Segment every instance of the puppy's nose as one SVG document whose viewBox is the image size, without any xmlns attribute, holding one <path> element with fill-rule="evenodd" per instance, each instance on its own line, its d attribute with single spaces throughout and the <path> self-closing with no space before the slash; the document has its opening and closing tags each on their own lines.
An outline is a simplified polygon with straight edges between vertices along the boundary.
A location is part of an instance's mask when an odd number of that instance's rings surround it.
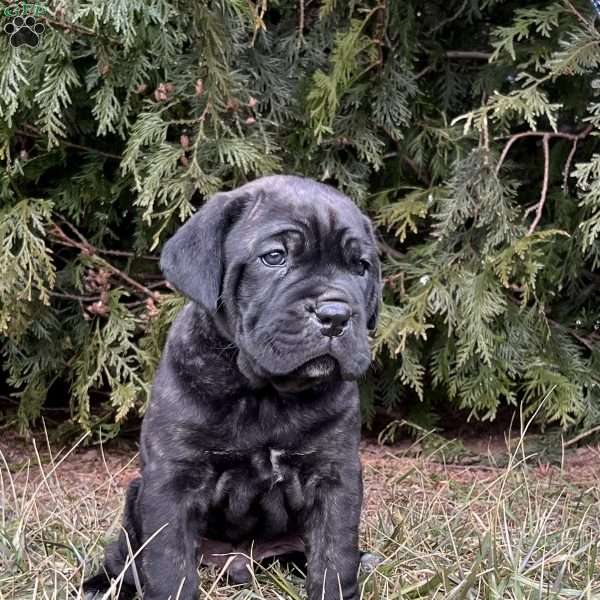
<svg viewBox="0 0 600 600">
<path fill-rule="evenodd" d="M 322 334 L 329 337 L 334 337 L 342 335 L 346 327 L 351 316 L 351 310 L 349 305 L 344 302 L 334 301 L 320 303 L 315 310 L 316 317 L 323 326 L 321 330 Z"/>
</svg>

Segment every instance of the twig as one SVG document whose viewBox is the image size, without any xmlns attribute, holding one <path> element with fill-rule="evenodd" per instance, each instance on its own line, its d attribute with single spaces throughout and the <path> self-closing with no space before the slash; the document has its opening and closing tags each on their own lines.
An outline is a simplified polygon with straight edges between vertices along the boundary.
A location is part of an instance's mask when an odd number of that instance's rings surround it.
<svg viewBox="0 0 600 600">
<path fill-rule="evenodd" d="M 457 50 L 453 51 L 452 50 L 444 52 L 443 56 L 450 59 L 485 60 L 489 60 L 493 54 L 489 53 L 476 51 L 463 51 Z M 420 79 L 435 68 L 436 65 L 432 63 L 426 66 L 413 77 L 415 81 Z"/>
<path fill-rule="evenodd" d="M 169 289 L 173 289 L 171 285 L 165 280 L 160 281 L 160 282 L 148 285 L 149 288 L 154 290 L 155 289 L 163 287 Z M 147 305 L 147 300 L 141 300 L 139 301 L 135 301 L 123 304 L 129 308 L 135 308 L 143 305 Z"/>
<path fill-rule="evenodd" d="M 385 0 L 383 0 L 377 13 L 376 18 L 375 34 L 373 37 L 373 42 L 377 45 L 379 70 L 383 69 L 384 63 L 384 59 L 383 48 L 385 44 L 385 34 L 387 30 L 387 8 Z"/>
<path fill-rule="evenodd" d="M 157 299 L 157 293 L 152 291 L 142 284 L 138 282 L 122 271 L 106 261 L 102 261 L 104 262 L 106 267 L 116 275 L 132 286 L 148 296 L 153 299 Z"/>
<path fill-rule="evenodd" d="M 569 333 L 582 344 L 591 351 L 595 350 L 591 342 L 585 338 L 579 335 L 570 329 L 567 329 L 568 334 Z M 553 321 L 554 325 L 555 324 L 557 323 Z"/>
<path fill-rule="evenodd" d="M 298 39 L 297 44 L 299 49 L 303 42 L 303 34 L 305 23 L 305 5 L 304 0 L 299 0 L 299 16 L 298 35 Z"/>
<path fill-rule="evenodd" d="M 155 300 L 157 297 L 157 293 L 152 291 L 147 287 L 135 280 L 127 274 L 99 256 L 96 248 L 71 224 L 63 221 L 68 224 L 69 228 L 75 232 L 78 238 L 83 241 L 78 242 L 68 237 L 60 227 L 56 223 L 50 233 L 55 240 L 65 245 L 80 249 L 80 251 L 89 256 L 94 256 L 101 261 L 104 267 L 120 278 L 134 288 Z"/>
<path fill-rule="evenodd" d="M 69 222 L 64 219 L 61 219 L 62 224 L 63 223 L 77 236 L 81 243 L 85 244 L 86 246 L 91 247 L 91 245 L 83 235 L 76 228 L 76 227 Z"/>
<path fill-rule="evenodd" d="M 541 218 L 542 212 L 547 196 L 549 182 L 550 160 L 549 137 L 550 136 L 546 135 L 543 138 L 544 164 L 544 175 L 542 189 L 540 199 L 537 205 L 537 209 L 535 217 L 528 231 L 528 235 L 531 235 L 535 230 Z"/>
<path fill-rule="evenodd" d="M 89 28 L 73 23 L 42 16 L 41 18 L 49 24 L 61 28 L 68 32 L 73 31 L 77 33 L 91 37 L 104 38 L 114 44 L 120 46 L 124 45 L 123 44 L 122 40 L 106 35 L 101 34 Z"/>
<path fill-rule="evenodd" d="M 567 5 L 572 13 L 579 19 L 589 32 L 595 35 L 597 33 L 592 23 L 589 22 L 573 5 L 569 0 L 564 0 L 566 5 Z"/>
<path fill-rule="evenodd" d="M 575 155 L 579 141 L 583 139 L 589 135 L 593 130 L 593 125 L 589 125 L 573 140 L 573 144 L 567 160 L 563 174 L 563 190 L 566 194 L 568 183 L 568 178 L 570 173 L 571 165 Z"/>
<path fill-rule="evenodd" d="M 418 80 L 434 69 L 434 65 L 430 64 L 417 73 L 414 78 L 416 82 L 417 79 Z"/>
<path fill-rule="evenodd" d="M 383 240 L 379 239 L 377 242 L 379 249 L 386 254 L 390 255 L 389 256 L 398 260 L 402 260 L 405 259 L 405 255 L 402 253 L 396 250 L 390 246 Z"/>
<path fill-rule="evenodd" d="M 84 296 L 67 293 L 64 293 L 52 291 L 50 293 L 51 296 L 61 298 L 79 301 L 80 302 L 92 302 L 100 300 L 101 296 L 98 295 L 94 296 Z"/>
<path fill-rule="evenodd" d="M 406 294 L 405 290 L 404 277 L 404 272 L 400 270 L 400 272 L 385 278 L 383 280 L 384 285 L 390 286 L 392 289 L 396 289 L 396 281 L 400 280 L 399 281 L 400 293 L 400 298 L 404 298 Z"/>
<path fill-rule="evenodd" d="M 528 137 L 541 137 L 543 142 L 544 164 L 544 172 L 542 188 L 540 199 L 535 205 L 527 209 L 524 216 L 527 217 L 529 213 L 535 210 L 536 214 L 534 220 L 528 230 L 528 235 L 532 234 L 539 223 L 546 200 L 549 186 L 550 166 L 550 154 L 549 143 L 551 138 L 556 138 L 569 140 L 574 144 L 567 160 L 563 174 L 563 188 L 566 192 L 568 174 L 576 151 L 578 142 L 588 136 L 593 130 L 593 125 L 589 125 L 579 133 L 557 132 L 545 132 L 529 131 L 511 135 L 504 147 L 499 159 L 496 169 L 496 175 L 498 175 L 503 165 L 512 146 L 519 140 Z"/>
<path fill-rule="evenodd" d="M 564 447 L 568 447 L 591 435 L 595 433 L 600 432 L 600 425 L 598 425 L 589 430 L 578 435 L 563 444 Z"/>
<path fill-rule="evenodd" d="M 456 13 L 447 18 L 443 20 L 438 24 L 427 32 L 426 35 L 430 36 L 447 25 L 451 23 L 460 17 L 460 16 L 467 6 L 469 0 L 464 0 L 463 4 L 459 8 Z"/>
<path fill-rule="evenodd" d="M 484 112 L 483 116 L 483 120 L 481 132 L 481 142 L 485 151 L 484 158 L 484 163 L 487 168 L 489 164 L 490 152 L 489 125 L 487 116 L 487 112 Z M 485 91 L 482 96 L 482 105 L 485 105 L 487 102 Z"/>
<path fill-rule="evenodd" d="M 529 131 L 516 134 L 509 136 L 508 140 L 501 154 L 496 170 L 496 174 L 498 174 L 511 148 L 516 141 L 528 137 L 542 137 L 565 139 L 573 141 L 573 142 L 582 140 L 590 134 L 593 129 L 593 125 L 590 125 L 579 133 L 575 134 L 566 132 L 549 132 Z"/>
<path fill-rule="evenodd" d="M 96 249 L 97 253 L 102 254 L 123 257 L 135 258 L 140 259 L 152 261 L 159 261 L 160 259 L 159 257 L 152 255 L 138 255 L 132 252 L 123 251 L 117 250 L 112 250 Z"/>
<path fill-rule="evenodd" d="M 464 51 L 456 50 L 454 51 L 446 51 L 444 55 L 448 58 L 466 59 L 489 60 L 493 54 L 479 51 Z"/>
<path fill-rule="evenodd" d="M 74 248 L 79 250 L 84 251 L 81 244 L 77 244 L 77 243 L 73 241 L 69 241 L 69 238 L 60 236 L 55 234 L 54 232 L 50 232 L 50 236 L 53 237 L 55 242 L 66 247 Z M 85 249 L 86 254 L 90 254 L 89 249 Z"/>
<path fill-rule="evenodd" d="M 529 215 L 531 212 L 535 211 L 537 207 L 537 203 L 527 208 L 524 214 L 524 218 L 526 219 Z"/>
<path fill-rule="evenodd" d="M 492 471 L 494 472 L 499 471 L 503 471 L 505 467 L 491 465 L 477 464 L 467 464 L 463 465 L 459 464 L 453 464 L 443 463 L 444 469 L 449 469 L 458 470 L 456 469 L 469 470 Z M 431 462 L 436 462 L 435 460 Z"/>
<path fill-rule="evenodd" d="M 65 140 L 59 140 L 63 146 L 75 149 L 86 151 L 97 154 L 104 157 L 120 161 L 122 158 L 122 156 L 111 153 L 106 152 L 99 150 L 86 146 L 69 142 Z"/>
<path fill-rule="evenodd" d="M 64 146 L 85 151 L 116 160 L 121 160 L 122 156 L 106 152 L 93 148 L 73 143 L 63 139 L 59 139 L 60 144 Z M 15 130 L 15 133 L 27 137 L 34 139 L 40 139 L 44 137 L 42 132 L 30 126 L 28 127 L 33 130 L 31 132 L 20 130 Z"/>
<path fill-rule="evenodd" d="M 571 165 L 577 149 L 578 140 L 574 140 L 572 146 L 572 147 L 567 159 L 563 172 L 563 193 L 566 194 L 568 185 L 568 179 L 570 172 Z"/>
<path fill-rule="evenodd" d="M 550 318 L 544 314 L 545 319 L 550 323 L 551 323 L 556 327 L 565 331 L 571 335 L 576 339 L 583 345 L 591 351 L 595 350 L 591 342 L 585 338 L 581 336 L 571 329 Z"/>
<path fill-rule="evenodd" d="M 401 272 L 384 278 L 384 282 L 387 283 L 391 283 L 402 277 L 403 273 Z"/>
</svg>

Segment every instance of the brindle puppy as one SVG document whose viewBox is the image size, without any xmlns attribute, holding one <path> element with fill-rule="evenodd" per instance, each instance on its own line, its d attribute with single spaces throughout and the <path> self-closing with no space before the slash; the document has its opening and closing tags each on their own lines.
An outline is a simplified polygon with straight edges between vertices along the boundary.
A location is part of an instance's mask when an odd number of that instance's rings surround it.
<svg viewBox="0 0 600 600">
<path fill-rule="evenodd" d="M 376 326 L 380 293 L 380 268 L 371 224 L 350 199 L 332 188 L 300 177 L 276 176 L 261 178 L 229 193 L 218 193 L 165 244 L 160 264 L 168 281 L 191 300 L 173 323 L 156 376 L 141 435 L 142 475 L 129 486 L 121 537 L 107 549 L 104 570 L 83 585 L 88 596 L 105 591 L 126 566 L 130 548 L 139 555 L 123 576 L 122 597 L 143 586 L 145 600 L 196 599 L 198 560 L 224 565 L 228 551 L 252 552 L 257 558 L 300 549 L 306 552 L 308 597 L 312 600 L 357 600 L 358 530 L 363 488 L 359 455 L 360 419 L 357 381 L 371 363 L 367 332 Z M 236 582 L 248 578 L 245 561 L 239 557 L 231 564 L 230 575 Z"/>
</svg>

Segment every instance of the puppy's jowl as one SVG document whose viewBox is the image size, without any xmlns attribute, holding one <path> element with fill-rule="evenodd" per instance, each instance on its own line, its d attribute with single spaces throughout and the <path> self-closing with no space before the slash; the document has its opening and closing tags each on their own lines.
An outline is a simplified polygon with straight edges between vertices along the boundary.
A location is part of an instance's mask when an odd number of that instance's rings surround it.
<svg viewBox="0 0 600 600">
<path fill-rule="evenodd" d="M 129 485 L 123 526 L 127 533 L 107 548 L 104 570 L 84 584 L 87 597 L 106 590 L 123 570 L 131 554 L 142 548 L 134 565 L 124 572 L 122 598 L 142 585 L 145 600 L 197 599 L 199 562 L 225 564 L 227 552 L 253 553 L 254 558 L 300 550 L 306 553 L 307 583 L 309 600 L 357 600 L 358 530 L 363 488 L 359 455 L 360 418 L 357 381 L 371 363 L 367 331 L 375 328 L 380 297 L 380 268 L 371 224 L 351 200 L 331 187 L 298 177 L 274 176 L 260 179 L 230 192 L 217 194 L 165 244 L 160 264 L 167 280 L 190 299 L 171 328 L 155 380 L 141 435 L 141 477 Z M 229 579 L 239 583 L 250 578 L 245 559 L 240 555 L 229 567 Z"/>
</svg>

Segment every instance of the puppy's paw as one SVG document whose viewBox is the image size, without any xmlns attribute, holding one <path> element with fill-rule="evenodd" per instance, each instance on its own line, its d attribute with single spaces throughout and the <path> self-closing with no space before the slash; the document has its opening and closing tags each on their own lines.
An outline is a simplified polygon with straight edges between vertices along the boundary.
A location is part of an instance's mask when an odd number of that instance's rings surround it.
<svg viewBox="0 0 600 600">
<path fill-rule="evenodd" d="M 78 597 L 83 600 L 101 600 L 101 599 L 111 587 L 111 581 L 105 573 L 99 573 L 96 575 L 91 577 L 84 582 L 81 596 Z M 136 591 L 134 587 L 126 584 L 122 584 L 118 592 L 118 595 L 111 595 L 110 599 L 118 598 L 118 600 L 131 600 L 135 595 Z"/>
<path fill-rule="evenodd" d="M 362 554 L 360 560 L 360 567 L 362 571 L 368 574 L 374 571 L 384 560 L 382 556 L 366 552 Z"/>
<path fill-rule="evenodd" d="M 102 596 L 110 587 L 110 581 L 104 573 L 99 573 L 84 581 L 82 588 L 82 593 L 80 597 L 84 600 L 99 600 Z"/>
<path fill-rule="evenodd" d="M 227 576 L 230 583 L 236 584 L 248 584 L 251 580 L 251 572 L 252 568 L 251 563 L 245 556 L 238 556 L 232 561 L 227 570 Z"/>
</svg>

